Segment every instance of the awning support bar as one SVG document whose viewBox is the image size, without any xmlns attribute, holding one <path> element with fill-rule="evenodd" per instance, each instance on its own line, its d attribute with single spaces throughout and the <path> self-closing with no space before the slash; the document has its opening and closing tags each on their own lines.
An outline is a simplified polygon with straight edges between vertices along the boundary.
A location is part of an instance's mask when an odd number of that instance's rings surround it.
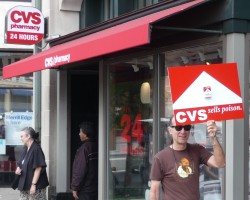
<svg viewBox="0 0 250 200">
<path fill-rule="evenodd" d="M 209 30 L 201 29 L 185 28 L 174 27 L 162 26 L 151 26 L 151 29 L 159 29 L 166 30 L 181 31 L 196 32 L 210 33 L 217 34 L 221 34 L 224 33 L 220 30 Z"/>
</svg>

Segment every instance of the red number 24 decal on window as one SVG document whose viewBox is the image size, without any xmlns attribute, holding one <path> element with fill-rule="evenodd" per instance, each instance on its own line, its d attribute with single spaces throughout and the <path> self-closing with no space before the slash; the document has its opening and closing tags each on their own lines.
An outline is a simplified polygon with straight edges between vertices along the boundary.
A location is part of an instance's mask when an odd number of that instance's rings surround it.
<svg viewBox="0 0 250 200">
<path fill-rule="evenodd" d="M 121 139 L 122 141 L 120 142 L 124 142 L 124 138 L 126 143 L 127 142 L 130 143 L 131 141 L 131 137 L 137 138 L 137 142 L 140 143 L 142 139 L 143 133 L 142 125 L 141 118 L 142 120 L 142 116 L 141 114 L 137 114 L 134 122 L 132 128 L 131 133 L 133 134 L 129 134 L 131 126 L 131 119 L 129 115 L 128 114 L 124 114 L 122 118 L 120 123 L 121 127 L 125 127 L 124 128 L 122 132 Z"/>
</svg>

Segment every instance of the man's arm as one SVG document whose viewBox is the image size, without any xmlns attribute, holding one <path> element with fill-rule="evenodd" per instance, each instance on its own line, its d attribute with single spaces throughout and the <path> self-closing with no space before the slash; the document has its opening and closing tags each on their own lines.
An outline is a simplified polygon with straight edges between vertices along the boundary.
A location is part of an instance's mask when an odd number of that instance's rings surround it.
<svg viewBox="0 0 250 200">
<path fill-rule="evenodd" d="M 208 165 L 213 167 L 222 168 L 225 166 L 225 157 L 224 152 L 221 146 L 216 137 L 212 138 L 211 138 L 213 145 L 213 154 L 208 161 Z"/>
<path fill-rule="evenodd" d="M 78 194 L 78 192 L 76 191 L 72 191 L 73 196 L 75 200 L 79 199 Z"/>
<path fill-rule="evenodd" d="M 78 148 L 73 164 L 72 170 L 72 174 L 71 189 L 74 191 L 78 191 L 80 189 L 80 185 L 83 180 L 85 176 L 88 171 L 87 164 L 86 155 L 84 153 L 84 149 L 82 145 L 79 150 Z"/>
<path fill-rule="evenodd" d="M 159 200 L 160 198 L 160 189 L 161 183 L 160 181 L 152 180 L 151 181 L 150 196 L 150 200 Z"/>
<path fill-rule="evenodd" d="M 209 159 L 207 163 L 208 165 L 212 167 L 223 168 L 225 165 L 225 155 L 223 150 L 218 140 L 217 139 L 216 135 L 217 127 L 214 121 L 212 120 L 211 120 L 207 122 L 207 128 L 213 147 L 213 154 Z"/>
</svg>

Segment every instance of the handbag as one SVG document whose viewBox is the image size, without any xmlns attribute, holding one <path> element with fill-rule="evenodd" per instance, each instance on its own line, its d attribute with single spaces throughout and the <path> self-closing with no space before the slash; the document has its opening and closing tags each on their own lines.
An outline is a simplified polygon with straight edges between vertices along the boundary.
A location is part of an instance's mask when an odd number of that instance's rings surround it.
<svg viewBox="0 0 250 200">
<path fill-rule="evenodd" d="M 13 183 L 12 181 L 11 188 L 15 190 L 18 186 L 20 177 L 19 175 L 15 175 L 15 177 Z"/>
</svg>

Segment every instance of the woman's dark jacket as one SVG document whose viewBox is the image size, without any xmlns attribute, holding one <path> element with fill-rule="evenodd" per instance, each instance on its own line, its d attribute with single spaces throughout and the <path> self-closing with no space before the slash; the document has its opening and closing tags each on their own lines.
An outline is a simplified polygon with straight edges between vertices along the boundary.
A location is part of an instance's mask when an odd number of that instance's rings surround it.
<svg viewBox="0 0 250 200">
<path fill-rule="evenodd" d="M 92 192 L 97 192 L 98 190 L 98 146 L 97 142 L 93 139 L 88 139 L 90 140 L 85 141 L 79 148 L 76 153 L 73 165 L 72 176 L 71 189 L 75 191 Z"/>
<path fill-rule="evenodd" d="M 24 147 L 24 150 L 17 164 L 22 170 L 19 181 L 18 188 L 21 191 L 26 191 L 30 190 L 35 169 L 39 167 L 42 167 L 41 173 L 39 178 L 36 184 L 36 189 L 42 189 L 48 186 L 49 184 L 46 169 L 47 166 L 45 161 L 45 157 L 40 145 L 35 142 L 33 142 L 29 150 L 27 152 L 27 147 Z"/>
</svg>

